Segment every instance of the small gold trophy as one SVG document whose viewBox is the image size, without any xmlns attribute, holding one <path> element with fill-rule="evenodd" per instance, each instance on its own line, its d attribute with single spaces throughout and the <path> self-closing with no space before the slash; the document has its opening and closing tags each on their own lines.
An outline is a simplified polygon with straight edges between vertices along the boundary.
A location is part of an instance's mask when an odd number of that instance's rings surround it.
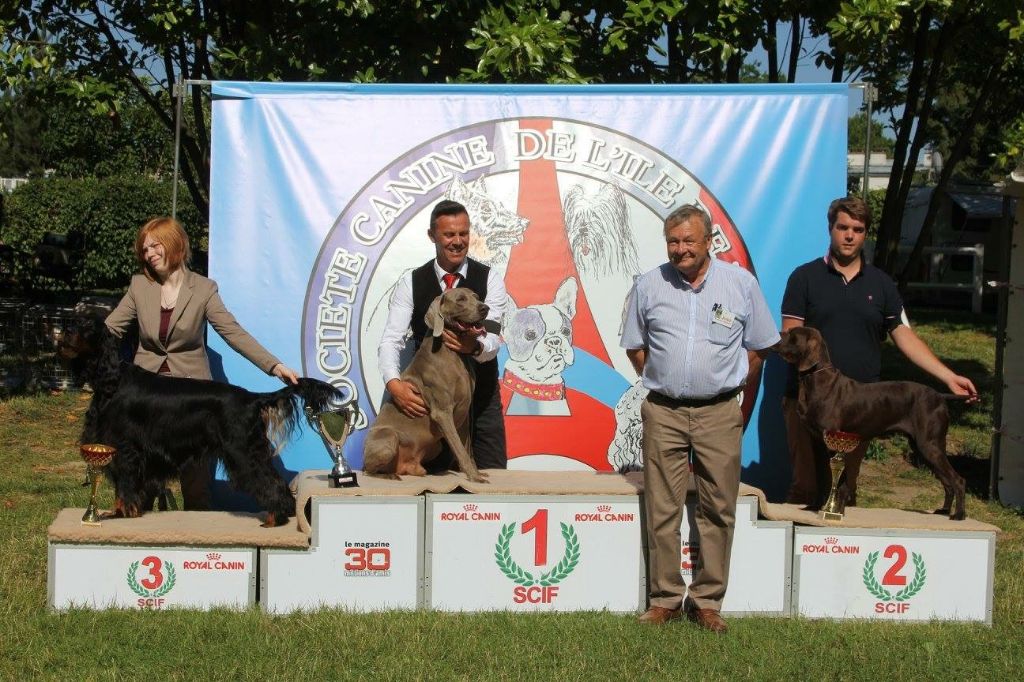
<svg viewBox="0 0 1024 682">
<path fill-rule="evenodd" d="M 87 465 L 87 476 L 91 481 L 91 493 L 89 505 L 82 519 L 82 524 L 100 526 L 96 502 L 96 497 L 103 468 L 110 463 L 116 452 L 114 447 L 101 444 L 85 444 L 80 447 L 80 455 Z"/>
<path fill-rule="evenodd" d="M 829 497 L 821 511 L 822 520 L 840 521 L 844 518 L 845 502 L 841 504 L 837 498 L 837 490 L 840 478 L 844 470 L 845 464 L 844 455 L 855 450 L 861 442 L 861 437 L 857 434 L 840 431 L 824 431 L 824 439 L 827 447 L 834 453 L 828 462 L 831 471 L 832 483 Z"/>
<path fill-rule="evenodd" d="M 356 473 L 352 470 L 343 454 L 343 446 L 354 427 L 358 414 L 353 405 L 347 405 L 337 409 L 321 412 L 315 412 L 309 407 L 305 408 L 307 420 L 312 428 L 319 434 L 334 463 L 329 479 L 333 488 L 358 486 Z"/>
</svg>

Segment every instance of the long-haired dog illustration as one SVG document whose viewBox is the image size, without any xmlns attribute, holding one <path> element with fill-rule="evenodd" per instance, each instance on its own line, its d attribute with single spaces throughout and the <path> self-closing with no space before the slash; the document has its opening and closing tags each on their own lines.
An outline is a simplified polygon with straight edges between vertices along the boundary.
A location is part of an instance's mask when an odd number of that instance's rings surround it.
<svg viewBox="0 0 1024 682">
<path fill-rule="evenodd" d="M 596 192 L 588 194 L 582 185 L 577 184 L 568 190 L 563 202 L 564 219 L 573 259 L 581 276 L 590 275 L 600 278 L 625 275 L 630 278 L 639 272 L 637 251 L 624 196 L 621 190 L 613 183 L 605 183 Z"/>
<path fill-rule="evenodd" d="M 59 353 L 66 359 L 90 357 L 93 396 L 86 415 L 81 443 L 101 443 L 115 447 L 118 452 L 105 470 L 115 490 L 115 516 L 136 517 L 151 509 L 156 496 L 187 462 L 221 460 L 233 486 L 253 497 L 266 512 L 264 526 L 284 525 L 295 512 L 295 503 L 286 483 L 275 470 L 272 460 L 278 448 L 295 429 L 301 412 L 299 402 L 319 412 L 342 403 L 341 393 L 324 382 L 306 378 L 273 393 L 256 393 L 229 384 L 205 380 L 159 376 L 122 360 L 119 340 L 110 333 L 101 320 L 80 321 L 77 328 L 65 336 Z"/>
<path fill-rule="evenodd" d="M 639 408 L 649 392 L 643 385 L 642 380 L 638 379 L 634 384 L 621 395 L 615 407 L 616 429 L 614 436 L 608 447 L 607 458 L 613 469 L 620 472 L 642 470 L 643 466 L 642 439 L 643 427 Z"/>
</svg>

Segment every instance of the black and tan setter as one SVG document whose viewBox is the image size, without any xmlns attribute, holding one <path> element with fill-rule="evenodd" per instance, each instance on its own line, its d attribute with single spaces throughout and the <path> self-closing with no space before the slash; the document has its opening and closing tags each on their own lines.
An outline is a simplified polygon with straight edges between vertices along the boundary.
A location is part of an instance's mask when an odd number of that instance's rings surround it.
<svg viewBox="0 0 1024 682">
<path fill-rule="evenodd" d="M 272 465 L 277 449 L 295 429 L 301 414 L 300 402 L 318 412 L 341 404 L 341 394 L 327 383 L 307 378 L 273 393 L 255 393 L 229 384 L 205 380 L 160 376 L 137 367 L 121 358 L 120 341 L 108 332 L 102 320 L 82 320 L 61 340 L 60 355 L 70 361 L 85 361 L 94 394 L 86 415 L 81 443 L 103 443 L 117 448 L 117 454 L 106 470 L 116 492 L 115 516 L 135 517 L 152 508 L 154 499 L 188 462 L 221 460 L 233 486 L 253 497 L 266 512 L 264 526 L 284 525 L 295 512 L 295 503 L 287 485 Z"/>
</svg>

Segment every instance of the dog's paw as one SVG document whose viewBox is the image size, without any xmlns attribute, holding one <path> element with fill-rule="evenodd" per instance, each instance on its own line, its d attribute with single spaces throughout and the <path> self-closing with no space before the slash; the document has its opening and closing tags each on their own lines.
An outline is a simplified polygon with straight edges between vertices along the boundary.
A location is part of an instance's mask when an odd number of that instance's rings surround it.
<svg viewBox="0 0 1024 682">
<path fill-rule="evenodd" d="M 265 521 L 260 526 L 266 528 L 272 528 L 278 526 L 285 526 L 288 522 L 288 516 L 280 512 L 268 512 L 265 517 Z"/>
<path fill-rule="evenodd" d="M 397 474 L 392 473 L 376 472 L 364 471 L 364 474 L 371 477 L 376 478 L 387 480 L 401 480 Z"/>
<path fill-rule="evenodd" d="M 125 503 L 122 499 L 118 498 L 115 502 L 115 507 L 112 516 L 115 518 L 138 518 L 141 514 L 137 506 L 133 504 Z"/>
<path fill-rule="evenodd" d="M 485 483 L 489 482 L 489 475 L 483 472 L 478 471 L 474 474 L 467 477 L 474 482 Z"/>
</svg>

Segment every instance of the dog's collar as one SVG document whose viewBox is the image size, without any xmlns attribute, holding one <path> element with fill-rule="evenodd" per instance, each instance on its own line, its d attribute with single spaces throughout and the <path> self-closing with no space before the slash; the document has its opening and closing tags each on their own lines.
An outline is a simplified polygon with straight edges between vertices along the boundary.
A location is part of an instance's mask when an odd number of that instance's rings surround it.
<svg viewBox="0 0 1024 682">
<path fill-rule="evenodd" d="M 501 383 L 514 392 L 538 401 L 548 401 L 563 400 L 565 396 L 565 387 L 564 382 L 545 384 L 531 382 L 519 377 L 506 368 L 502 377 Z"/>
<path fill-rule="evenodd" d="M 798 373 L 799 377 L 802 378 L 833 367 L 830 363 L 817 363 L 806 370 L 799 370 Z"/>
</svg>

